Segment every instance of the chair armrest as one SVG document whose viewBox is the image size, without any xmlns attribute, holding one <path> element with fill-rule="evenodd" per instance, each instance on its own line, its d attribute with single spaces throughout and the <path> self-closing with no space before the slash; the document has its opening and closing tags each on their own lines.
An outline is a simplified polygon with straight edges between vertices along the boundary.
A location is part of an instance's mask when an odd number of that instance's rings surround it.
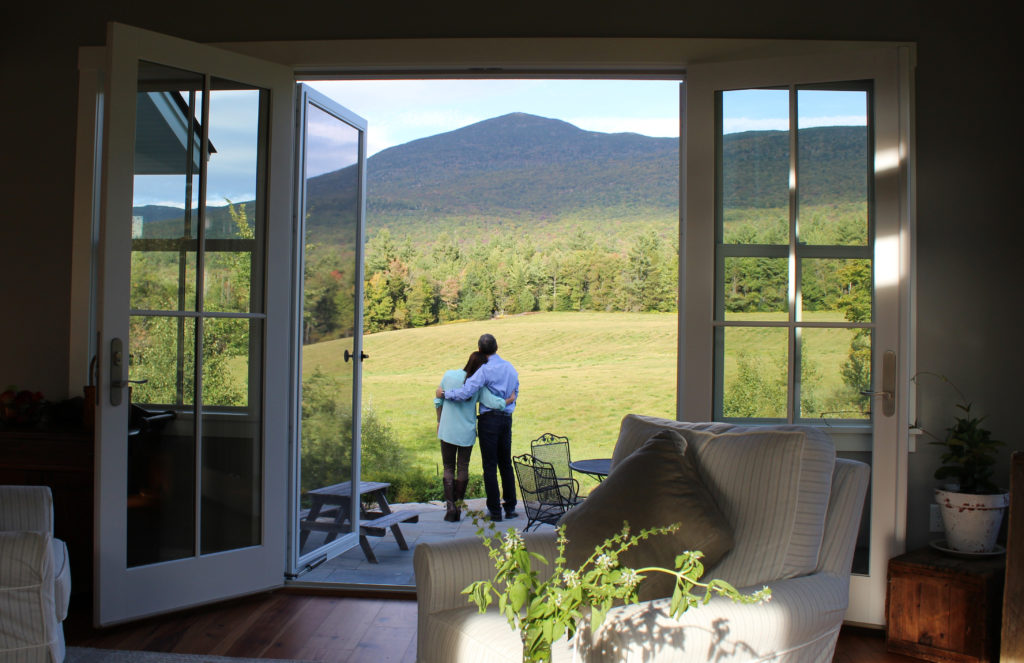
<svg viewBox="0 0 1024 663">
<path fill-rule="evenodd" d="M 785 651 L 787 660 L 829 661 L 848 605 L 849 576 L 818 573 L 803 577 L 769 582 L 772 592 L 770 602 L 752 605 L 736 603 L 725 597 L 715 597 L 706 605 L 691 609 L 676 619 L 668 615 L 669 599 L 659 599 L 613 609 L 596 637 L 588 661 L 656 660 L 660 663 L 696 660 L 771 660 Z M 754 587 L 741 590 L 746 594 L 760 587 Z"/>
<path fill-rule="evenodd" d="M 52 537 L 48 533 L 33 531 L 19 531 L 17 532 L 0 532 L 0 591 L 6 591 L 10 589 L 41 585 L 48 588 L 52 592 L 54 573 L 51 546 Z"/>
<path fill-rule="evenodd" d="M 423 618 L 430 614 L 450 609 L 466 607 L 469 603 L 468 597 L 460 592 L 473 582 L 493 578 L 495 573 L 495 568 L 486 548 L 478 537 L 464 537 L 440 542 L 417 542 L 414 553 L 414 568 L 419 616 Z M 543 556 L 552 565 L 557 552 L 555 532 L 551 531 L 529 533 L 522 536 L 528 549 Z M 545 570 L 540 569 L 542 576 Z"/>
<path fill-rule="evenodd" d="M 53 520 L 52 495 L 49 486 L 0 486 L 0 531 L 33 531 L 53 533 Z"/>
</svg>

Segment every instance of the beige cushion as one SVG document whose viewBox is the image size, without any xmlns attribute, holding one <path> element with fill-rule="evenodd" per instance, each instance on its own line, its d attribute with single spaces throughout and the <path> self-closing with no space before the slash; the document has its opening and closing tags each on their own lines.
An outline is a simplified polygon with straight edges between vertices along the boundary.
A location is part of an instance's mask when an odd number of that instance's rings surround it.
<svg viewBox="0 0 1024 663">
<path fill-rule="evenodd" d="M 613 459 L 611 479 L 637 446 L 637 440 L 658 430 L 674 430 L 688 440 L 696 455 L 698 469 L 713 497 L 732 528 L 735 546 L 714 571 L 714 575 L 738 586 L 760 585 L 775 579 L 796 577 L 813 572 L 817 567 L 831 487 L 835 458 L 834 446 L 826 433 L 818 428 L 792 425 L 743 427 L 722 423 L 694 424 L 638 415 L 627 415 L 623 420 Z"/>
<path fill-rule="evenodd" d="M 703 552 L 705 568 L 713 567 L 734 544 L 728 523 L 696 470 L 693 453 L 685 439 L 675 431 L 663 430 L 657 432 L 642 446 L 621 463 L 607 479 L 591 492 L 585 501 L 565 514 L 558 523 L 566 525 L 566 559 L 568 568 L 578 568 L 594 552 L 594 548 L 621 531 L 624 521 L 629 521 L 632 534 L 646 528 L 682 523 L 680 529 L 674 533 L 650 537 L 622 555 L 620 561 L 623 566 L 634 568 L 653 566 L 673 569 L 676 556 L 687 550 Z M 661 573 L 650 573 L 641 585 L 639 595 L 642 600 L 670 596 L 674 586 L 674 577 Z"/>
</svg>

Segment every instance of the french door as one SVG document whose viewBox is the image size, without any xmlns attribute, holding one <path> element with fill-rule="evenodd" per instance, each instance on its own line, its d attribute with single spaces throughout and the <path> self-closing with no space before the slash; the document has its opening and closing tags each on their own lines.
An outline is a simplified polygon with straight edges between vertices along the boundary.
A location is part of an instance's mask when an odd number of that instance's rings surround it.
<svg viewBox="0 0 1024 663">
<path fill-rule="evenodd" d="M 108 33 L 104 110 L 97 371 L 99 379 L 96 527 L 97 552 L 94 619 L 104 625 L 281 585 L 285 565 L 292 330 L 292 182 L 294 77 L 290 68 L 114 23 Z"/>
<path fill-rule="evenodd" d="M 357 545 L 360 511 L 358 498 L 327 506 L 318 519 L 309 513 L 308 491 L 344 483 L 358 484 L 360 474 L 361 406 L 362 344 L 363 258 L 365 203 L 366 121 L 309 86 L 298 85 L 296 203 L 297 259 L 296 325 L 299 330 L 294 401 L 301 404 L 296 424 L 300 449 L 293 479 L 291 522 L 295 523 L 289 548 L 289 575 L 293 577 Z"/>
<path fill-rule="evenodd" d="M 909 355 L 908 325 L 910 302 L 907 89 L 901 50 L 892 46 L 861 49 L 849 55 L 688 66 L 684 94 L 685 195 L 683 235 L 679 417 L 683 420 L 722 420 L 752 423 L 787 422 L 827 427 L 840 455 L 870 463 L 872 478 L 854 564 L 847 622 L 884 625 L 885 573 L 887 559 L 902 551 L 905 534 Z"/>
</svg>

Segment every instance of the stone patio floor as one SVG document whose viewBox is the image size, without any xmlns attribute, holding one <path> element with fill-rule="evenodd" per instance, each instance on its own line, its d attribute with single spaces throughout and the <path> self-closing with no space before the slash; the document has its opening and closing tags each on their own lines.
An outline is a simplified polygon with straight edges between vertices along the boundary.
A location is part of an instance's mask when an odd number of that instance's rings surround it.
<svg viewBox="0 0 1024 663">
<path fill-rule="evenodd" d="M 477 528 L 465 514 L 459 522 L 452 523 L 442 520 L 445 512 L 443 503 L 391 504 L 393 510 L 416 510 L 420 516 L 418 523 L 401 523 L 401 530 L 409 546 L 407 551 L 400 550 L 390 531 L 385 537 L 367 537 L 379 562 L 374 564 L 367 561 L 358 545 L 299 577 L 297 581 L 301 583 L 323 583 L 351 585 L 387 586 L 399 589 L 413 589 L 415 585 L 412 560 L 415 546 L 420 541 L 442 541 L 460 537 L 475 537 Z M 525 528 L 527 520 L 520 502 L 517 518 L 504 520 L 497 525 L 500 532 L 512 526 L 520 530 Z M 466 501 L 469 509 L 486 512 L 485 499 L 479 498 Z M 540 524 L 539 528 L 553 529 L 550 525 Z"/>
</svg>

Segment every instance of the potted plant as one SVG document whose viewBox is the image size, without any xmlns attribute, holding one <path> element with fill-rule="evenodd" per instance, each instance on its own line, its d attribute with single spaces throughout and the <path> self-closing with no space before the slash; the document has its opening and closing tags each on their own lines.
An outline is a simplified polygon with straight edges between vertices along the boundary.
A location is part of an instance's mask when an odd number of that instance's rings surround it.
<svg viewBox="0 0 1024 663">
<path fill-rule="evenodd" d="M 993 439 L 990 431 L 982 426 L 983 418 L 971 415 L 972 405 L 955 385 L 944 376 L 929 373 L 951 385 L 961 400 L 955 406 L 963 413 L 954 417 L 954 422 L 943 439 L 936 438 L 930 443 L 944 447 L 939 468 L 935 471 L 935 478 L 945 482 L 942 488 L 935 489 L 935 500 L 940 506 L 947 548 L 966 553 L 990 553 L 996 550 L 996 540 L 1009 499 L 1008 492 L 999 488 L 992 480 L 998 449 L 1004 442 Z"/>
</svg>

